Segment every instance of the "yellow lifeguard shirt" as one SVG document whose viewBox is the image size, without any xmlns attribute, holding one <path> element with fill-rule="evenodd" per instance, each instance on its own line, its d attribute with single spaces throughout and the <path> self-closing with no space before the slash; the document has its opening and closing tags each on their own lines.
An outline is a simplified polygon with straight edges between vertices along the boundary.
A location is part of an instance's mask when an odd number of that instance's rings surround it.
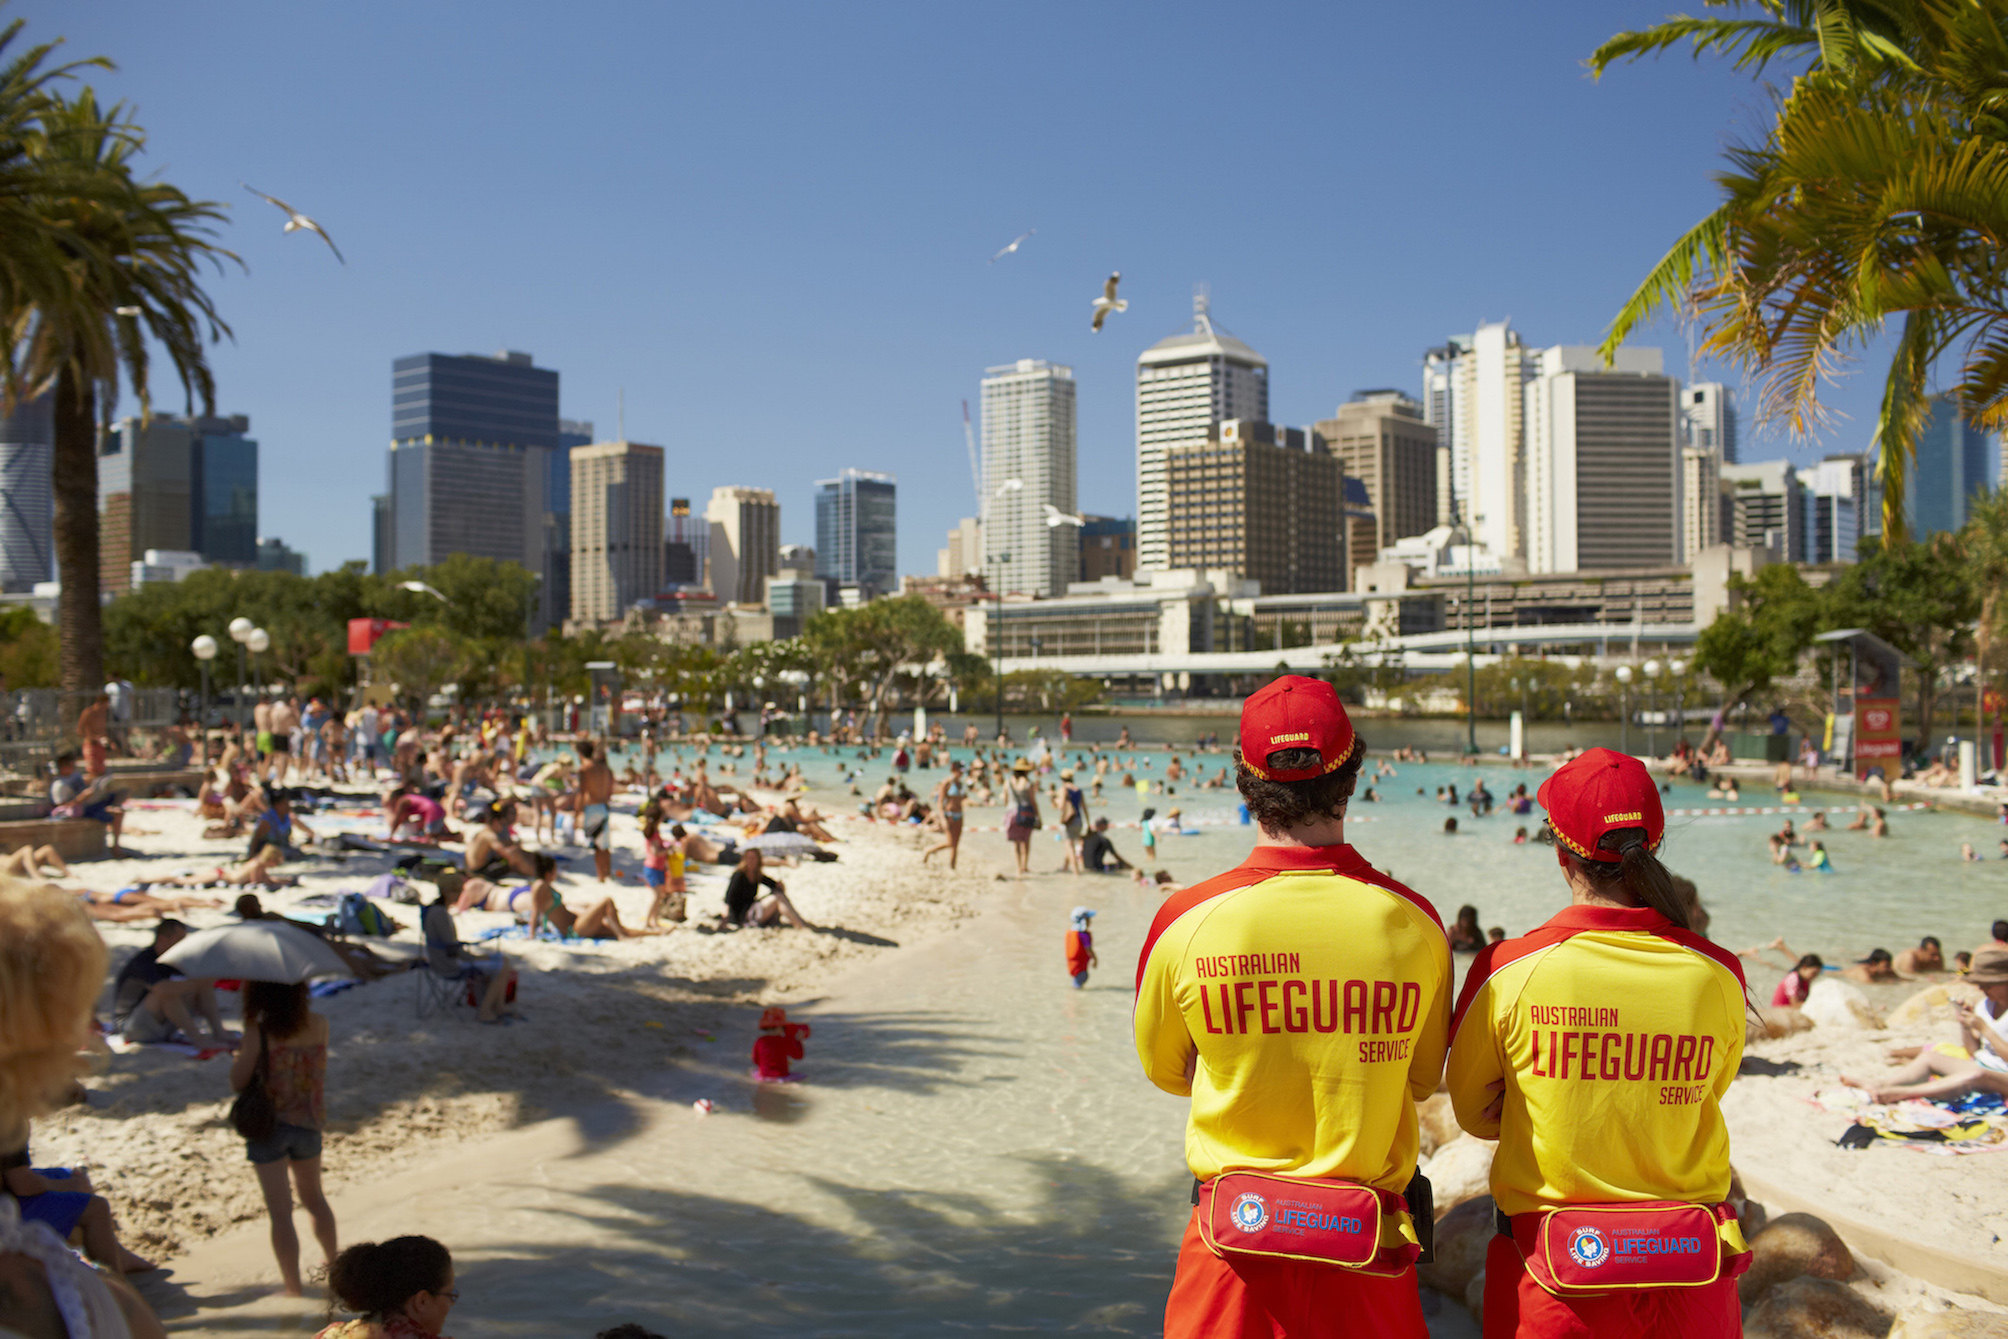
<svg viewBox="0 0 2008 1339">
<path fill-rule="evenodd" d="M 1490 1176 L 1494 1201 L 1509 1215 L 1558 1206 L 1648 1200 L 1719 1203 L 1730 1189 L 1730 1149 L 1719 1101 L 1738 1071 L 1744 1040 L 1745 981 L 1735 956 L 1670 922 L 1650 908 L 1571 906 L 1528 935 L 1489 946 L 1474 961 L 1455 1012 L 1447 1078 L 1456 1117 L 1466 1132 L 1500 1141 Z M 1489 1122 L 1481 1114 L 1500 1091 L 1487 1085 L 1504 1083 L 1503 1114 Z"/>
<path fill-rule="evenodd" d="M 1414 1173 L 1419 1143 L 1414 1102 L 1438 1088 L 1450 1023 L 1450 955 L 1439 916 L 1426 900 L 1373 869 L 1349 844 L 1312 848 L 1258 847 L 1240 867 L 1168 898 L 1155 919 L 1139 961 L 1134 1031 L 1145 1074 L 1161 1089 L 1191 1098 L 1186 1137 L 1187 1165 L 1202 1180 L 1234 1168 L 1353 1180 L 1400 1193 Z"/>
</svg>

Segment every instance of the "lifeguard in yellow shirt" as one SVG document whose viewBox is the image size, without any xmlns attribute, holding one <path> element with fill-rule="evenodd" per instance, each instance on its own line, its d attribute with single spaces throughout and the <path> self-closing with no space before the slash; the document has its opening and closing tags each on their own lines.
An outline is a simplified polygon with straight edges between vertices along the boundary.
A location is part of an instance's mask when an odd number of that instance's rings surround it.
<svg viewBox="0 0 2008 1339">
<path fill-rule="evenodd" d="M 1236 782 L 1260 831 L 1254 853 L 1236 869 L 1175 894 L 1159 909 L 1140 958 L 1134 1023 L 1139 1056 L 1152 1083 L 1191 1101 L 1184 1152 L 1196 1186 L 1164 1322 L 1167 1339 L 1359 1334 L 1384 1339 L 1421 1339 L 1426 1335 L 1413 1266 L 1420 1248 L 1405 1196 L 1415 1176 L 1419 1136 L 1414 1103 L 1437 1088 L 1447 1045 L 1451 973 L 1448 943 L 1431 904 L 1376 870 L 1344 840 L 1343 822 L 1364 754 L 1331 685 L 1289 675 L 1248 698 L 1241 719 Z"/>
<path fill-rule="evenodd" d="M 1485 948 L 1474 962 L 1456 1009 L 1447 1077 L 1457 1119 L 1466 1132 L 1499 1141 L 1490 1181 L 1500 1221 L 1487 1255 L 1483 1329 L 1486 1339 L 1655 1336 L 1707 1339 L 1742 1334 L 1736 1280 L 1750 1258 L 1729 1206 L 1730 1148 L 1719 1102 L 1738 1071 L 1744 1037 L 1745 985 L 1737 959 L 1687 929 L 1686 908 L 1657 857 L 1666 828 L 1657 785 L 1637 758 L 1596 748 L 1561 768 L 1539 789 L 1572 903 L 1535 932 Z"/>
</svg>

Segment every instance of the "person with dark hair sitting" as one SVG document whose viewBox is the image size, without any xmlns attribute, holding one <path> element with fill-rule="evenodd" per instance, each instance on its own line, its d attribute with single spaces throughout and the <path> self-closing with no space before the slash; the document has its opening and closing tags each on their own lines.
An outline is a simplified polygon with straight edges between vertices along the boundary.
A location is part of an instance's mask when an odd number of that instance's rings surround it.
<svg viewBox="0 0 2008 1339">
<path fill-rule="evenodd" d="M 1330 683 L 1285 675 L 1248 698 L 1241 714 L 1236 783 L 1258 832 L 1255 849 L 1239 867 L 1165 898 L 1143 947 L 1134 1015 L 1136 1046 L 1146 1075 L 1158 1088 L 1190 1099 L 1185 1151 L 1196 1189 L 1164 1318 L 1167 1339 L 1244 1335 L 1370 1334 L 1388 1339 L 1423 1339 L 1426 1332 L 1414 1266 L 1422 1247 L 1407 1195 L 1416 1173 L 1419 1136 L 1415 1104 L 1437 1090 L 1446 1048 L 1452 975 L 1450 949 L 1439 916 L 1424 899 L 1375 869 L 1346 841 L 1345 820 L 1365 750 Z M 1335 1225 L 1330 1230 L 1265 1239 L 1270 1194 L 1310 1203 L 1296 1213 Z"/>
<path fill-rule="evenodd" d="M 514 996 L 518 974 L 500 952 L 477 958 L 459 938 L 451 909 L 454 881 L 443 879 L 438 883 L 438 898 L 422 912 L 421 921 L 427 965 L 434 973 L 469 983 L 476 1001 L 478 1019 L 484 1023 L 495 1023 L 506 1013 L 515 1013 L 508 1005 Z"/>
<path fill-rule="evenodd" d="M 442 1328 L 459 1297 L 451 1254 L 445 1246 L 430 1237 L 412 1235 L 352 1246 L 336 1256 L 329 1270 L 330 1311 L 338 1307 L 357 1314 L 353 1319 L 332 1323 L 320 1331 L 316 1339 L 444 1339 Z"/>
</svg>

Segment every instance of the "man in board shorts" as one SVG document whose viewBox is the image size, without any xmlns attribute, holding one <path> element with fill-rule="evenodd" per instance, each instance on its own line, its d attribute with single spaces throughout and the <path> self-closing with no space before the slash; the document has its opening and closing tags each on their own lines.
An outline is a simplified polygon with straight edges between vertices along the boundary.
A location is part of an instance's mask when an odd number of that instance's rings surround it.
<svg viewBox="0 0 2008 1339">
<path fill-rule="evenodd" d="M 1415 1103 L 1435 1091 L 1444 1066 L 1449 1018 L 1450 952 L 1440 919 L 1429 903 L 1370 866 L 1344 839 L 1344 818 L 1364 752 L 1331 685 L 1291 675 L 1271 682 L 1243 704 L 1236 782 L 1258 828 L 1257 846 L 1242 866 L 1169 897 L 1152 923 L 1139 964 L 1134 1026 L 1138 1053 L 1153 1084 L 1191 1100 L 1184 1154 L 1197 1183 L 1164 1320 L 1167 1339 L 1360 1334 L 1386 1339 L 1423 1339 L 1426 1333 L 1413 1265 L 1420 1245 L 1403 1197 L 1415 1174 L 1419 1142 Z M 1321 1214 L 1323 1242 L 1348 1229 L 1359 1259 L 1335 1252 L 1305 1261 L 1307 1234 L 1283 1254 L 1248 1254 L 1234 1227 L 1257 1231 L 1283 1212 L 1274 1181 L 1235 1177 L 1224 1191 L 1213 1183 L 1230 1172 L 1263 1173 L 1312 1183 L 1283 1192 L 1374 1206 L 1372 1214 Z"/>
<path fill-rule="evenodd" d="M 593 850 L 598 881 L 605 882 L 611 874 L 610 834 L 610 803 L 615 786 L 615 777 L 590 740 L 581 740 L 576 746 L 580 762 L 574 805 L 574 824 L 575 840 L 581 840 Z"/>
</svg>

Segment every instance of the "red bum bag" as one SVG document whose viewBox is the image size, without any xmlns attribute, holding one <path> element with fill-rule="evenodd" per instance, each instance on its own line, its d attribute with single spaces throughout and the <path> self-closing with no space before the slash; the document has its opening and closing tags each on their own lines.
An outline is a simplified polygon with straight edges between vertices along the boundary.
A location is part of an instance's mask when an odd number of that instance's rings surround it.
<svg viewBox="0 0 2008 1339">
<path fill-rule="evenodd" d="M 1398 1274 L 1414 1263 L 1420 1254 L 1402 1195 L 1353 1182 L 1239 1171 L 1223 1173 L 1199 1187 L 1198 1222 L 1203 1241 L 1214 1254 L 1223 1258 L 1240 1256 L 1317 1262 L 1375 1274 Z M 1384 1231 L 1392 1240 L 1383 1245 Z"/>
<path fill-rule="evenodd" d="M 1703 1205 L 1671 1200 L 1564 1207 L 1518 1215 L 1509 1219 L 1512 1237 L 1523 1257 L 1527 1271 L 1543 1289 L 1557 1296 L 1582 1296 L 1624 1289 L 1701 1286 L 1742 1275 L 1752 1261 L 1733 1208 L 1727 1204 Z"/>
</svg>

